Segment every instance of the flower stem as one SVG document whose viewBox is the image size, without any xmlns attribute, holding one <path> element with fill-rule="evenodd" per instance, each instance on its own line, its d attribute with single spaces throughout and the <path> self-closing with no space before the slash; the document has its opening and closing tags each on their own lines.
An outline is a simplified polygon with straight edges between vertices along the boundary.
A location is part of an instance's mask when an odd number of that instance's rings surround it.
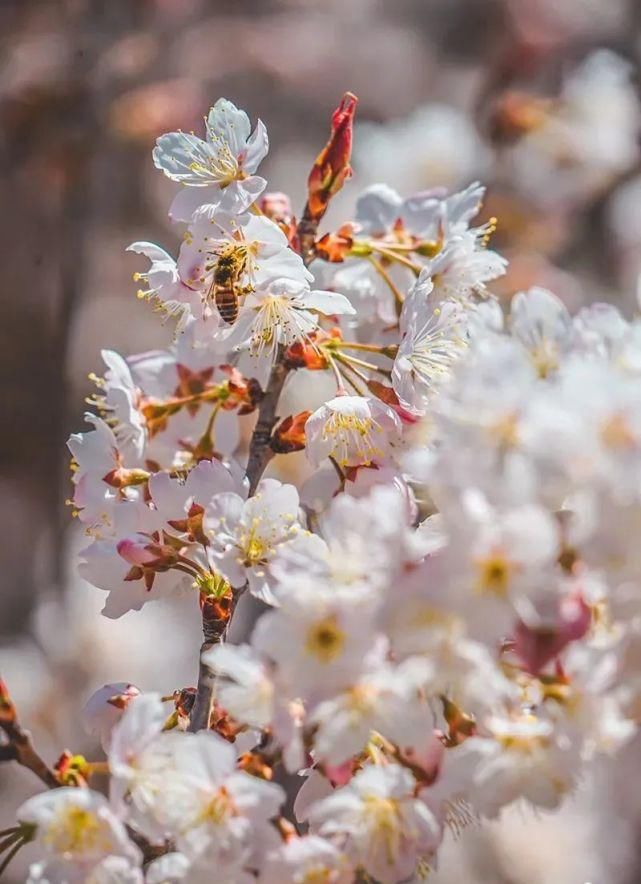
<svg viewBox="0 0 641 884">
<path fill-rule="evenodd" d="M 345 392 L 343 377 L 338 366 L 335 358 L 330 353 L 326 353 L 326 358 L 335 378 L 337 389 L 337 393 L 341 393 Z"/>
<path fill-rule="evenodd" d="M 387 284 L 395 299 L 398 314 L 404 302 L 404 297 L 381 262 L 372 256 L 367 259 Z"/>
<path fill-rule="evenodd" d="M 3 860 L 0 864 L 0 878 L 12 860 L 24 844 L 26 843 L 21 835 L 18 840 L 7 854 Z"/>
<path fill-rule="evenodd" d="M 344 365 L 348 364 L 353 366 L 357 365 L 370 371 L 390 377 L 390 370 L 388 369 L 382 368 L 374 364 L 346 354 L 336 354 L 336 359 Z"/>
<path fill-rule="evenodd" d="M 383 257 L 389 260 L 400 264 L 408 268 L 417 276 L 421 270 L 420 266 L 406 257 L 396 252 L 376 244 L 377 243 L 372 243 L 371 248 Z"/>
</svg>

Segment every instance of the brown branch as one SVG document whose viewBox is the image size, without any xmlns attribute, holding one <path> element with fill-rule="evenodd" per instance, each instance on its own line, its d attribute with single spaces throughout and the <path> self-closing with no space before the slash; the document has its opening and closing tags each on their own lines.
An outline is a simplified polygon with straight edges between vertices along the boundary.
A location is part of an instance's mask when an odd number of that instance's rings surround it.
<svg viewBox="0 0 641 884">
<path fill-rule="evenodd" d="M 289 372 L 289 368 L 283 364 L 283 350 L 281 346 L 278 353 L 277 361 L 272 370 L 265 393 L 259 404 L 258 417 L 250 442 L 249 453 L 246 475 L 249 481 L 249 496 L 253 496 L 266 467 L 275 454 L 270 445 L 273 428 L 279 418 L 276 411 L 281 393 Z"/>
<path fill-rule="evenodd" d="M 33 744 L 30 732 L 23 729 L 18 719 L 16 707 L 4 683 L 0 680 L 0 729 L 5 735 L 7 742 L 0 746 L 0 761 L 14 760 L 31 771 L 49 788 L 57 788 L 60 784 L 54 772 L 37 752 Z"/>
<path fill-rule="evenodd" d="M 280 348 L 263 397 L 260 401 L 257 420 L 250 443 L 246 474 L 249 481 L 249 497 L 254 494 L 266 467 L 275 454 L 270 444 L 273 429 L 278 419 L 277 411 L 278 402 L 289 371 L 282 361 L 284 348 Z M 217 620 L 211 622 L 204 607 L 203 609 L 203 641 L 200 648 L 199 668 L 196 697 L 190 717 L 189 730 L 193 732 L 208 728 L 211 709 L 213 701 L 214 677 L 210 669 L 202 660 L 202 655 L 217 643 L 223 641 L 241 591 L 233 593 L 230 615 L 224 624 Z"/>
<path fill-rule="evenodd" d="M 0 745 L 0 762 L 18 760 L 18 754 L 14 745 L 10 744 L 6 744 L 4 745 Z"/>
<path fill-rule="evenodd" d="M 214 643 L 204 640 L 200 647 L 199 670 L 196 696 L 190 716 L 188 731 L 193 732 L 208 728 L 213 696 L 213 686 L 214 679 L 213 674 L 207 665 L 202 661 L 202 655 L 212 647 Z"/>
<path fill-rule="evenodd" d="M 238 600 L 242 594 L 243 590 L 230 590 L 228 595 L 220 599 L 211 598 L 205 599 L 202 608 L 203 641 L 200 648 L 198 681 L 195 699 L 190 715 L 188 730 L 194 732 L 208 728 L 213 700 L 214 677 L 212 672 L 202 659 L 203 654 L 217 644 L 224 641 Z"/>
<path fill-rule="evenodd" d="M 0 744 L 0 763 L 6 761 L 15 761 L 32 771 L 49 789 L 59 788 L 61 784 L 54 772 L 41 757 L 34 747 L 30 733 L 22 728 L 17 716 L 17 710 L 4 682 L 0 678 L 0 730 L 5 736 L 8 742 Z M 173 844 L 156 845 L 148 841 L 144 836 L 127 825 L 127 832 L 132 841 L 140 848 L 143 854 L 143 861 L 146 863 L 174 849 Z M 4 858 L 4 869 L 14 854 L 11 853 Z M 12 852 L 17 852 L 18 847 L 23 845 L 24 841 L 19 841 Z"/>
<path fill-rule="evenodd" d="M 300 253 L 306 266 L 308 266 L 316 256 L 316 237 L 319 224 L 322 216 L 314 217 L 310 208 L 309 202 L 307 202 L 305 207 L 297 229 L 297 236 Z"/>
<path fill-rule="evenodd" d="M 273 429 L 278 419 L 276 411 L 281 393 L 289 371 L 283 362 L 283 348 L 279 347 L 277 361 L 272 370 L 265 393 L 259 404 L 258 417 L 250 443 L 246 474 L 249 481 L 249 497 L 254 494 L 266 467 L 274 455 L 270 443 Z M 233 591 L 229 616 L 225 622 L 215 619 L 211 620 L 207 612 L 207 606 L 203 607 L 203 641 L 200 648 L 199 667 L 196 696 L 190 717 L 189 730 L 193 732 L 208 728 L 211 709 L 213 701 L 214 677 L 210 669 L 202 660 L 203 654 L 224 638 L 241 591 Z"/>
<path fill-rule="evenodd" d="M 330 140 L 315 162 L 308 185 L 309 196 L 294 238 L 306 267 L 314 259 L 316 252 L 315 246 L 317 229 L 332 196 L 341 187 L 344 180 L 350 174 L 349 159 L 351 152 L 351 128 L 356 99 L 348 93 L 335 114 Z M 276 360 L 270 374 L 264 394 L 259 403 L 257 421 L 250 441 L 246 475 L 249 482 L 249 497 L 254 495 L 264 471 L 276 452 L 271 445 L 273 431 L 278 419 L 277 408 L 282 391 L 290 370 L 284 363 L 284 348 L 281 344 L 278 349 Z M 202 661 L 202 654 L 223 639 L 229 624 L 229 619 L 222 630 L 212 629 L 203 610 L 203 630 L 204 640 L 201 644 L 196 698 L 190 717 L 189 731 L 194 732 L 208 727 L 213 698 L 214 678 L 210 670 Z M 321 175 L 322 185 L 312 186 L 314 171 L 324 170 Z M 327 169 L 331 171 L 331 186 L 326 185 Z M 232 613 L 238 596 L 233 594 Z"/>
</svg>

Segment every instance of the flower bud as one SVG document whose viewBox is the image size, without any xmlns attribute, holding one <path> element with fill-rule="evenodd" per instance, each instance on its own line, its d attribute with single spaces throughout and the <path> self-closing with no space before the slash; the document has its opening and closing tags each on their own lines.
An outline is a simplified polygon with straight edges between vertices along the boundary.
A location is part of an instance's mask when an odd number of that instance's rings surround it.
<svg viewBox="0 0 641 884">
<path fill-rule="evenodd" d="M 108 683 L 93 693 L 86 703 L 82 712 L 83 724 L 87 732 L 99 738 L 103 749 L 107 752 L 113 727 L 118 723 L 129 703 L 140 695 L 140 691 L 135 685 L 126 682 Z"/>
<path fill-rule="evenodd" d="M 293 213 L 292 205 L 290 197 L 286 194 L 281 192 L 268 192 L 263 195 L 258 202 L 258 205 L 263 214 L 276 223 L 288 225 L 291 220 Z"/>
<path fill-rule="evenodd" d="M 352 173 L 350 164 L 352 147 L 353 120 L 358 98 L 348 91 L 343 97 L 340 104 L 333 114 L 331 132 L 329 140 L 317 157 L 308 178 L 308 213 L 315 219 L 320 219 L 326 211 L 329 201 L 342 187 L 345 181 Z"/>
<path fill-rule="evenodd" d="M 129 538 L 125 538 L 117 543 L 117 552 L 124 560 L 133 565 L 141 566 L 154 564 L 158 559 L 158 555 L 157 551 L 152 550 L 147 542 L 143 542 Z"/>
<path fill-rule="evenodd" d="M 10 724 L 16 721 L 16 709 L 5 682 L 0 678 L 0 723 Z"/>
<path fill-rule="evenodd" d="M 87 785 L 90 774 L 90 767 L 85 757 L 81 755 L 75 755 L 68 750 L 64 750 L 54 765 L 54 769 L 61 785 L 66 786 L 82 787 Z"/>
<path fill-rule="evenodd" d="M 576 593 L 561 600 L 556 621 L 551 624 L 529 625 L 520 620 L 514 632 L 514 651 L 530 673 L 536 675 L 552 660 L 559 655 L 570 642 L 579 640 L 584 637 L 590 627 L 592 618 L 591 610 L 582 597 Z"/>
</svg>

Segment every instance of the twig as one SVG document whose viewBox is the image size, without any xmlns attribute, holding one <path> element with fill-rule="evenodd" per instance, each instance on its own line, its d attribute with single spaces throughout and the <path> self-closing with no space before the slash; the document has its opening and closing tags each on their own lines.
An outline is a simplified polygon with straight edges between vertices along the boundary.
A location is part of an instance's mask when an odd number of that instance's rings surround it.
<svg viewBox="0 0 641 884">
<path fill-rule="evenodd" d="M 282 361 L 284 349 L 280 346 L 276 362 L 272 370 L 265 393 L 259 404 L 258 417 L 250 443 L 246 474 L 249 481 L 249 497 L 254 494 L 267 465 L 274 455 L 270 442 L 273 429 L 278 419 L 276 411 L 281 393 L 289 371 Z M 200 648 L 199 668 L 196 697 L 190 716 L 189 730 L 193 732 L 207 728 L 213 699 L 214 679 L 212 672 L 202 660 L 202 655 L 212 647 L 223 639 L 232 616 L 237 600 L 241 593 L 235 591 L 233 595 L 231 613 L 227 621 L 221 625 L 220 621 L 210 622 L 203 608 L 203 641 Z"/>
<path fill-rule="evenodd" d="M 14 857 L 25 843 L 24 839 L 20 838 L 9 851 L 0 865 L 0 876 L 4 872 Z"/>
<path fill-rule="evenodd" d="M 257 420 L 250 443 L 248 461 L 246 474 L 249 481 L 249 497 L 254 494 L 264 471 L 274 454 L 270 446 L 271 435 L 278 418 L 276 411 L 281 393 L 289 372 L 289 368 L 283 364 L 283 348 L 280 347 L 277 356 L 277 360 L 272 370 L 264 395 L 259 403 Z"/>
<path fill-rule="evenodd" d="M 220 600 L 205 601 L 202 613 L 203 634 L 204 638 L 200 648 L 198 681 L 196 694 L 190 716 L 188 731 L 193 732 L 208 728 L 213 699 L 214 677 L 210 669 L 202 660 L 203 654 L 217 644 L 223 641 L 229 628 L 237 602 L 245 589 L 232 590 L 226 607 L 224 599 Z"/>
<path fill-rule="evenodd" d="M 3 681 L 0 681 L 0 729 L 7 738 L 7 743 L 0 747 L 0 761 L 15 760 L 21 765 L 29 769 L 49 788 L 57 788 L 60 784 L 55 774 L 37 752 L 33 744 L 30 732 L 23 729 L 18 719 L 16 708 Z"/>
<path fill-rule="evenodd" d="M 254 494 L 266 467 L 274 455 L 270 442 L 273 429 L 278 419 L 276 410 L 281 393 L 289 371 L 282 361 L 284 348 L 280 347 L 264 395 L 260 401 L 257 420 L 250 443 L 246 474 L 249 481 L 249 497 Z M 210 669 L 202 660 L 202 655 L 217 643 L 223 639 L 241 591 L 233 593 L 232 610 L 228 620 L 221 627 L 219 621 L 210 622 L 203 609 L 203 631 L 204 641 L 201 643 L 196 697 L 190 717 L 189 730 L 194 732 L 208 727 L 211 708 L 213 700 L 214 678 Z"/>
<path fill-rule="evenodd" d="M 338 190 L 349 173 L 349 157 L 351 153 L 351 128 L 356 99 L 349 92 L 344 98 L 333 118 L 330 140 L 315 162 L 308 184 L 308 200 L 297 228 L 295 239 L 305 266 L 309 266 L 316 255 L 315 243 L 318 226 L 334 193 Z M 270 444 L 273 431 L 278 419 L 277 411 L 279 400 L 290 370 L 284 363 L 284 346 L 280 345 L 264 394 L 258 406 L 258 416 L 250 442 L 246 474 L 249 484 L 249 497 L 254 495 L 264 471 L 275 453 Z M 196 697 L 190 717 L 189 730 L 193 732 L 208 727 L 213 698 L 214 678 L 210 670 L 202 661 L 202 654 L 223 639 L 232 614 L 223 629 L 212 633 L 203 609 L 203 641 L 200 652 L 199 671 Z M 319 183 L 321 194 L 316 187 L 316 208 L 312 203 L 312 188 L 311 183 L 315 170 L 324 170 Z M 331 187 L 324 180 L 328 168 L 332 172 Z M 232 613 L 238 596 L 234 592 Z"/>
<path fill-rule="evenodd" d="M 200 647 L 200 653 L 198 679 L 196 696 L 190 716 L 188 731 L 193 732 L 208 728 L 213 697 L 214 677 L 212 672 L 202 659 L 203 654 L 213 646 L 214 642 L 204 640 Z"/>
</svg>

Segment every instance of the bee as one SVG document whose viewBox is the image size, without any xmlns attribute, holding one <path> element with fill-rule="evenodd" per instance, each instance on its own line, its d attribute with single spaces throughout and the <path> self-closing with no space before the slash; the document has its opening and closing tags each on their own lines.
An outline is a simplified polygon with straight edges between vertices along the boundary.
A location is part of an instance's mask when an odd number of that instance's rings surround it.
<svg viewBox="0 0 641 884">
<path fill-rule="evenodd" d="M 211 285 L 207 295 L 207 301 L 214 302 L 223 321 L 230 325 L 236 321 L 239 311 L 239 296 L 248 292 L 248 287 L 239 286 L 240 279 L 246 270 L 248 261 L 247 249 L 241 246 L 232 248 L 220 255 L 216 264 Z"/>
</svg>

